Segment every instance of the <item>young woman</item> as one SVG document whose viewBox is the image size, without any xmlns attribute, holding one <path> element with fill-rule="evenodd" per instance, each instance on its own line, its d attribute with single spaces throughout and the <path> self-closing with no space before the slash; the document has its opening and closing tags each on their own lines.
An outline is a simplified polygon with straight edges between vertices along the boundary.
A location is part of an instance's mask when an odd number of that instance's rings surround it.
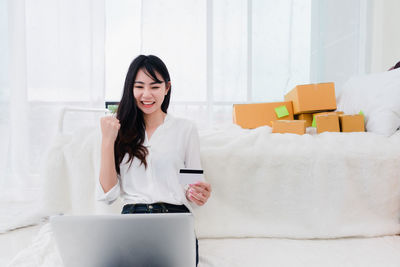
<svg viewBox="0 0 400 267">
<path fill-rule="evenodd" d="M 211 187 L 209 183 L 199 182 L 183 189 L 178 180 L 179 170 L 184 168 L 195 169 L 201 169 L 199 142 L 198 134 L 194 124 L 187 120 L 176 118 L 167 113 L 171 95 L 171 83 L 168 71 L 164 63 L 158 57 L 141 55 L 134 59 L 130 66 L 126 77 L 123 94 L 115 117 L 109 116 L 101 118 L 102 141 L 100 174 L 98 188 L 98 199 L 111 205 L 120 195 L 124 202 L 122 214 L 133 213 L 175 213 L 190 212 L 191 208 L 189 201 L 200 206 L 206 204 L 211 192 Z M 196 262 L 198 262 L 198 247 L 196 238 Z"/>
</svg>

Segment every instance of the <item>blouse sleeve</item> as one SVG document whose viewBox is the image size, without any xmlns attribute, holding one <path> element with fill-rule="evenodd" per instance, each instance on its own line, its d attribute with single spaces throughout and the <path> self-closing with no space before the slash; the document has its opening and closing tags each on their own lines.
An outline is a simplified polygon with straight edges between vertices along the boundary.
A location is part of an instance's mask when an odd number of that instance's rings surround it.
<svg viewBox="0 0 400 267">
<path fill-rule="evenodd" d="M 192 169 L 202 169 L 201 164 L 200 148 L 200 144 L 199 137 L 197 129 L 193 123 L 189 133 L 186 147 L 185 156 L 185 168 Z"/>
<path fill-rule="evenodd" d="M 110 205 L 119 197 L 120 193 L 120 180 L 118 176 L 117 183 L 114 187 L 113 187 L 106 193 L 105 193 L 99 180 L 100 179 L 97 179 L 96 198 L 99 201 L 105 202 L 106 204 Z"/>
</svg>

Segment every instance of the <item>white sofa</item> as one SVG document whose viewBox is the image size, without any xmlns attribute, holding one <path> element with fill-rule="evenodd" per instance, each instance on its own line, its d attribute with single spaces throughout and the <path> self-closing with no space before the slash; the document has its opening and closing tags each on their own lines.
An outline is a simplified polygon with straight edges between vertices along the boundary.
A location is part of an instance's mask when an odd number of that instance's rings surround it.
<svg viewBox="0 0 400 267">
<path fill-rule="evenodd" d="M 212 185 L 213 191 L 208 203 L 202 207 L 194 207 L 196 228 L 200 249 L 200 266 L 283 266 L 400 266 L 400 222 L 400 131 L 389 137 L 366 133 L 326 133 L 318 135 L 308 134 L 301 136 L 290 134 L 271 134 L 270 127 L 263 127 L 253 130 L 245 130 L 233 125 L 225 129 L 204 131 L 200 133 L 202 162 L 206 178 Z M 49 155 L 49 163 L 45 173 L 47 189 L 45 210 L 47 214 L 60 212 L 76 214 L 121 213 L 121 201 L 109 206 L 95 201 L 94 183 L 98 176 L 100 149 L 100 132 L 92 129 L 69 136 L 60 136 Z M 44 249 L 27 251 L 15 259 L 11 266 L 61 266 L 51 236 L 50 228 L 46 225 L 34 240 Z M 40 265 L 22 265 L 32 254 L 42 259 Z"/>
<path fill-rule="evenodd" d="M 386 137 L 370 133 L 325 133 L 318 135 L 271 134 L 269 126 L 254 130 L 245 130 L 233 128 L 229 131 L 215 131 L 201 134 L 202 161 L 208 181 L 213 185 L 213 194 L 206 206 L 195 209 L 197 234 L 200 238 L 201 266 L 400 266 L 400 220 L 400 132 L 396 132 L 392 137 Z"/>
</svg>

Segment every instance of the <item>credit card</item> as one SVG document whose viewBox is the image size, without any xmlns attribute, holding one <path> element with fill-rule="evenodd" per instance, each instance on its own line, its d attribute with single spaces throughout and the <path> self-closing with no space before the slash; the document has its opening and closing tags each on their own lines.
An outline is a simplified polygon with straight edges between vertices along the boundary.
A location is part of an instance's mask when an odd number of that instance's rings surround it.
<svg viewBox="0 0 400 267">
<path fill-rule="evenodd" d="M 193 184 L 197 182 L 201 182 L 205 181 L 204 178 L 203 170 L 193 169 L 181 169 L 179 175 L 180 184 L 184 185 Z"/>
</svg>

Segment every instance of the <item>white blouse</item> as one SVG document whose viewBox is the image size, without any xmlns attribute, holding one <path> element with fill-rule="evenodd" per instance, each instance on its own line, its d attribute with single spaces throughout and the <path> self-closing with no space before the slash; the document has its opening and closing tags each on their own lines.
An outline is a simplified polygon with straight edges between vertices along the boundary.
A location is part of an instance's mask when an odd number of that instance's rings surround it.
<svg viewBox="0 0 400 267">
<path fill-rule="evenodd" d="M 133 158 L 132 164 L 126 162 L 128 158 L 128 154 L 125 155 L 123 160 L 120 165 L 120 173 L 117 184 L 105 194 L 98 178 L 97 180 L 97 200 L 111 204 L 120 196 L 125 204 L 135 204 L 142 203 L 147 204 L 159 202 L 163 202 L 178 205 L 185 204 L 189 209 L 191 208 L 185 196 L 185 190 L 179 182 L 178 175 L 181 168 L 197 169 L 201 169 L 199 138 L 197 130 L 194 124 L 188 120 L 180 118 L 176 118 L 167 114 L 163 123 L 154 132 L 149 141 L 146 133 L 144 144 L 148 149 L 147 162 L 147 170 L 137 157 Z"/>
</svg>

